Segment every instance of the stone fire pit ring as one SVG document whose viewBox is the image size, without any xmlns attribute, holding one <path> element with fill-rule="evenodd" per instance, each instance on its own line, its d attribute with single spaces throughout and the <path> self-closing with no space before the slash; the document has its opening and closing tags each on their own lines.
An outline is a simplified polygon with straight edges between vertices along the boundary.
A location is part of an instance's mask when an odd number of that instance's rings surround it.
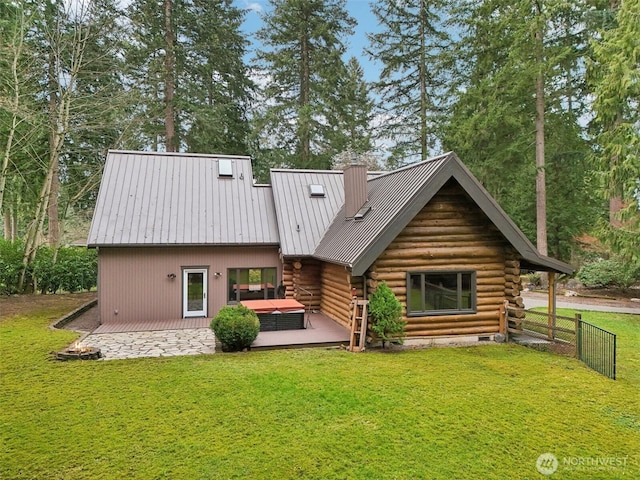
<svg viewBox="0 0 640 480">
<path fill-rule="evenodd" d="M 56 355 L 56 359 L 61 361 L 76 360 L 96 360 L 102 357 L 101 350 L 95 347 L 81 346 L 71 346 L 59 352 Z"/>
</svg>

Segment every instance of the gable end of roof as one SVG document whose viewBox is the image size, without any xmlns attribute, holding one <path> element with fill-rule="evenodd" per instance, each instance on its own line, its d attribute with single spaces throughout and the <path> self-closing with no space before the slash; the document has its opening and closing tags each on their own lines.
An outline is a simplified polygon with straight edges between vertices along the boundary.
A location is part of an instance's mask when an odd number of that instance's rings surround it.
<svg viewBox="0 0 640 480">
<path fill-rule="evenodd" d="M 406 186 L 406 196 L 401 203 L 398 199 L 387 200 L 381 196 L 372 199 L 372 210 L 379 209 L 385 211 L 386 215 L 372 215 L 359 227 L 341 219 L 339 214 L 316 249 L 314 256 L 319 259 L 351 267 L 353 276 L 361 276 L 406 226 L 447 182 L 453 177 L 465 191 L 501 232 L 509 243 L 517 250 L 527 268 L 536 268 L 564 273 L 572 273 L 574 268 L 563 262 L 541 255 L 515 224 L 454 153 L 450 153 L 382 175 L 369 181 L 370 196 L 378 183 L 396 187 L 404 172 L 409 173 L 422 178 L 421 183 Z M 408 172 L 412 168 L 416 168 L 415 172 Z"/>
</svg>

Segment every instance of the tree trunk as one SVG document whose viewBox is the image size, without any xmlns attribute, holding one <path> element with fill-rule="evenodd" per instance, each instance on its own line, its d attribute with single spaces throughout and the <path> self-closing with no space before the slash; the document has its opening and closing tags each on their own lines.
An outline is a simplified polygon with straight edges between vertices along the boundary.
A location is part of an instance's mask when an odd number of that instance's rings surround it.
<svg viewBox="0 0 640 480">
<path fill-rule="evenodd" d="M 536 203 L 537 237 L 537 249 L 541 254 L 546 255 L 548 250 L 547 243 L 546 206 L 546 184 L 545 165 L 544 112 L 545 108 L 544 87 L 544 75 L 543 40 L 542 21 L 536 33 L 536 66 L 537 70 L 536 79 L 536 139 L 535 143 L 536 147 Z M 537 13 L 541 16 L 541 6 L 537 5 L 539 10 Z"/>
<path fill-rule="evenodd" d="M 427 95 L 426 50 L 425 40 L 427 25 L 424 0 L 420 2 L 420 21 L 421 25 L 420 34 L 420 58 L 419 73 L 420 95 L 420 136 L 421 160 L 426 160 L 428 155 L 427 146 L 427 138 L 429 133 L 427 126 Z"/>
<path fill-rule="evenodd" d="M 53 151 L 50 159 L 51 179 L 51 183 L 49 191 L 48 212 L 47 211 L 48 221 L 48 242 L 50 247 L 55 248 L 59 246 L 60 240 L 59 200 L 60 187 L 59 174 L 59 156 L 57 152 Z"/>
<path fill-rule="evenodd" d="M 4 235 L 4 239 L 12 242 L 15 241 L 15 229 L 16 231 L 15 219 L 12 208 L 5 206 L 3 214 L 4 227 L 3 230 Z"/>
<path fill-rule="evenodd" d="M 59 224 L 58 199 L 60 187 L 59 186 L 59 142 L 61 142 L 60 136 L 65 134 L 61 122 L 61 118 L 63 114 L 63 101 L 61 87 L 58 78 L 59 71 L 56 56 L 52 52 L 49 57 L 48 74 L 49 92 L 49 170 L 47 178 L 50 183 L 48 190 L 47 214 L 49 222 L 48 229 L 48 242 L 50 246 L 54 247 L 58 245 L 59 239 Z M 56 48 L 55 44 L 52 48 Z"/>
<path fill-rule="evenodd" d="M 167 152 L 173 152 L 177 151 L 177 143 L 175 127 L 175 107 L 174 103 L 175 83 L 174 73 L 175 67 L 174 34 L 172 26 L 172 0 L 164 0 L 164 9 L 165 30 L 164 35 L 166 51 L 165 57 L 164 88 L 165 116 L 165 147 Z"/>
<path fill-rule="evenodd" d="M 301 57 L 300 80 L 299 115 L 298 121 L 299 123 L 299 134 L 301 162 L 306 168 L 310 167 L 309 163 L 311 159 L 310 138 L 310 127 L 311 115 L 308 109 L 310 101 L 310 56 L 308 38 L 304 35 L 301 39 L 300 50 Z"/>
<path fill-rule="evenodd" d="M 620 219 L 620 212 L 624 206 L 621 195 L 617 194 L 612 194 L 609 200 L 609 222 L 612 227 L 620 228 L 624 225 Z M 618 110 L 615 120 L 611 129 L 614 130 L 622 123 L 622 112 Z M 615 169 L 619 161 L 619 155 L 612 155 L 610 162 L 610 167 L 612 171 Z M 619 189 L 615 185 L 611 185 L 608 190 L 612 193 Z"/>
<path fill-rule="evenodd" d="M 52 169 L 49 169 L 42 186 L 35 213 L 34 218 L 27 230 L 25 245 L 25 250 L 22 263 L 23 265 L 20 276 L 18 290 L 22 292 L 25 286 L 26 274 L 28 267 L 35 258 L 40 236 L 44 228 L 44 222 L 46 215 L 50 193 Z"/>
<path fill-rule="evenodd" d="M 17 118 L 20 105 L 20 80 L 18 70 L 19 64 L 19 60 L 22 54 L 24 32 L 23 27 L 24 17 L 21 17 L 20 24 L 20 28 L 16 36 L 13 37 L 11 44 L 12 49 L 11 74 L 13 92 L 13 96 L 9 104 L 9 108 L 11 113 L 11 121 L 5 145 L 4 153 L 0 170 L 0 211 L 4 211 L 4 195 L 8 173 L 9 161 L 16 130 L 21 121 Z"/>
</svg>

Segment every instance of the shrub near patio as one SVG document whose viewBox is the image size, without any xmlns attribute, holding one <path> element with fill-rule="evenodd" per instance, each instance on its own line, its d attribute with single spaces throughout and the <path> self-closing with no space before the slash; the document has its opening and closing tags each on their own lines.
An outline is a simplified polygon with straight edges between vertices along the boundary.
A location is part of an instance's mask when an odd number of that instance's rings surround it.
<svg viewBox="0 0 640 480">
<path fill-rule="evenodd" d="M 223 351 L 240 351 L 249 348 L 258 335 L 260 330 L 260 324 L 259 319 L 256 313 L 243 305 L 238 305 L 234 306 L 226 306 L 220 309 L 218 313 L 211 321 L 211 327 L 214 332 L 216 337 L 222 344 Z"/>
<path fill-rule="evenodd" d="M 540 478 L 535 466 L 537 457 L 550 451 L 562 462 L 554 478 L 639 478 L 640 385 L 628 376 L 630 366 L 638 369 L 640 320 L 639 316 L 611 317 L 613 321 L 626 321 L 631 334 L 620 353 L 621 379 L 612 382 L 575 360 L 511 345 L 410 350 L 391 355 L 374 352 L 355 354 L 338 350 L 313 349 L 254 352 L 249 355 L 214 355 L 99 362 L 55 362 L 48 356 L 78 338 L 72 331 L 51 331 L 47 325 L 75 307 L 67 304 L 64 309 L 51 309 L 0 320 L 0 444 L 0 478 L 120 479 L 347 478 L 398 478 L 471 479 Z M 562 458 L 626 458 L 626 467 L 610 471 L 565 469 Z"/>
</svg>

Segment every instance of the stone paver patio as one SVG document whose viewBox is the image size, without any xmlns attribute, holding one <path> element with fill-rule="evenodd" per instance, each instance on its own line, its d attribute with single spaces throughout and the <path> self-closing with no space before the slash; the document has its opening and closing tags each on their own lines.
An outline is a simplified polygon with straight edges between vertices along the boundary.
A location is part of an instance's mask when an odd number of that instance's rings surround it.
<svg viewBox="0 0 640 480">
<path fill-rule="evenodd" d="M 215 353 L 215 336 L 210 328 L 199 328 L 197 329 L 185 329 L 95 334 L 90 334 L 83 338 L 79 345 L 100 348 L 104 360 L 135 358 L 208 354 Z"/>
</svg>

